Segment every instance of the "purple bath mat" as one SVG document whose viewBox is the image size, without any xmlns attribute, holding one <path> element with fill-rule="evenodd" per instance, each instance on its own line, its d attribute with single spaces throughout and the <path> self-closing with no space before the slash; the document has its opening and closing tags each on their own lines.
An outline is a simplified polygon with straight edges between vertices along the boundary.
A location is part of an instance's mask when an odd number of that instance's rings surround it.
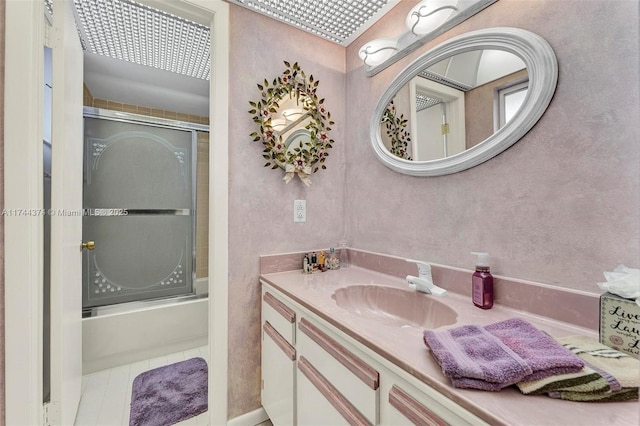
<svg viewBox="0 0 640 426">
<path fill-rule="evenodd" d="M 193 358 L 188 360 L 175 363 L 147 371 L 137 376 L 133 381 L 130 417 L 130 426 L 168 426 L 200 414 L 208 410 L 208 369 L 206 361 L 201 358 Z"/>
</svg>

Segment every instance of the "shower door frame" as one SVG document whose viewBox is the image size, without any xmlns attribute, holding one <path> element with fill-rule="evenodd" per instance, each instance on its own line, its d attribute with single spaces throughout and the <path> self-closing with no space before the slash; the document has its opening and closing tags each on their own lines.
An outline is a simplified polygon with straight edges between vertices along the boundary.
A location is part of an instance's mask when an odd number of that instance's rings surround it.
<svg viewBox="0 0 640 426">
<path fill-rule="evenodd" d="M 83 119 L 90 118 L 157 127 L 175 130 L 192 132 L 190 159 L 192 164 L 191 171 L 191 208 L 188 213 L 192 217 L 191 234 L 192 250 L 191 273 L 191 293 L 180 294 L 173 296 L 164 296 L 112 304 L 87 307 L 83 307 L 83 318 L 97 315 L 99 311 L 118 305 L 137 306 L 144 306 L 144 302 L 167 298 L 173 298 L 196 297 L 193 288 L 196 277 L 196 220 L 196 206 L 197 156 L 197 131 L 209 133 L 210 127 L 206 125 L 156 117 L 84 106 L 83 111 Z M 155 215 L 155 210 L 127 209 L 127 206 L 111 206 L 116 209 L 124 207 L 128 211 L 128 215 L 148 214 Z M 85 151 L 84 162 L 84 167 L 88 166 L 87 154 Z M 83 276 L 86 275 L 85 266 L 83 259 Z M 177 209 L 174 214 L 180 214 L 183 209 Z M 83 135 L 83 145 L 86 149 L 85 135 Z M 172 210 L 164 210 L 161 212 L 170 214 Z M 87 239 L 84 234 L 84 220 L 83 223 L 83 239 Z"/>
</svg>

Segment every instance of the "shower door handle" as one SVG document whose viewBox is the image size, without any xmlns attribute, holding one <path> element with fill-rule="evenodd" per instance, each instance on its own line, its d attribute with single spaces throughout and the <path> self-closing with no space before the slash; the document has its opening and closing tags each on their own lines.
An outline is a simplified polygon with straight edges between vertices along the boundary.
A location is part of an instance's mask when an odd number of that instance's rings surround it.
<svg viewBox="0 0 640 426">
<path fill-rule="evenodd" d="M 94 250 L 95 248 L 95 242 L 91 240 L 90 241 L 84 242 L 81 243 L 81 250 L 85 249 L 90 250 Z"/>
</svg>

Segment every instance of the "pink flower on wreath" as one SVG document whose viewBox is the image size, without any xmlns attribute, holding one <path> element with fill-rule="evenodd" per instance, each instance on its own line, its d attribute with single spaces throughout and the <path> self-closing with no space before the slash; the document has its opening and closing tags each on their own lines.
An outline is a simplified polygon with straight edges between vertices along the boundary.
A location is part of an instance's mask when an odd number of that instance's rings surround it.
<svg viewBox="0 0 640 426">
<path fill-rule="evenodd" d="M 265 118 L 269 117 L 270 113 L 268 109 L 267 110 L 266 108 L 262 110 L 261 115 Z"/>
<path fill-rule="evenodd" d="M 319 136 L 319 138 L 322 142 L 326 142 L 328 139 L 328 134 L 327 136 L 326 132 L 321 132 Z"/>
<path fill-rule="evenodd" d="M 275 143 L 274 147 L 277 152 L 283 152 L 285 148 L 285 145 L 283 143 L 279 142 L 278 142 L 276 143 Z"/>
<path fill-rule="evenodd" d="M 320 106 L 319 111 L 321 114 L 325 115 L 326 113 L 326 108 L 324 106 Z"/>
<path fill-rule="evenodd" d="M 301 156 L 297 156 L 294 161 L 294 163 L 296 170 L 300 170 L 304 169 L 305 165 L 306 165 L 304 160 Z"/>
<path fill-rule="evenodd" d="M 285 75 L 283 75 L 281 79 L 283 83 L 287 83 L 289 81 L 289 77 Z"/>
<path fill-rule="evenodd" d="M 271 139 L 274 135 L 274 131 L 272 129 L 268 128 L 267 128 L 264 133 L 264 138 L 267 140 Z"/>
</svg>

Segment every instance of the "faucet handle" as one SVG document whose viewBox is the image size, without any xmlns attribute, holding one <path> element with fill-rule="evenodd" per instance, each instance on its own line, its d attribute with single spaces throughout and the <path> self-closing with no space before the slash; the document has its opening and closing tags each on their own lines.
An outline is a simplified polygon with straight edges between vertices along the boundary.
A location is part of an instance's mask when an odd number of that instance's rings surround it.
<svg viewBox="0 0 640 426">
<path fill-rule="evenodd" d="M 425 262 L 417 260 L 409 259 L 405 259 L 407 262 L 414 263 L 417 265 L 418 270 L 419 274 L 418 273 L 419 278 L 422 278 L 427 279 L 432 282 L 431 267 L 431 265 Z"/>
</svg>

